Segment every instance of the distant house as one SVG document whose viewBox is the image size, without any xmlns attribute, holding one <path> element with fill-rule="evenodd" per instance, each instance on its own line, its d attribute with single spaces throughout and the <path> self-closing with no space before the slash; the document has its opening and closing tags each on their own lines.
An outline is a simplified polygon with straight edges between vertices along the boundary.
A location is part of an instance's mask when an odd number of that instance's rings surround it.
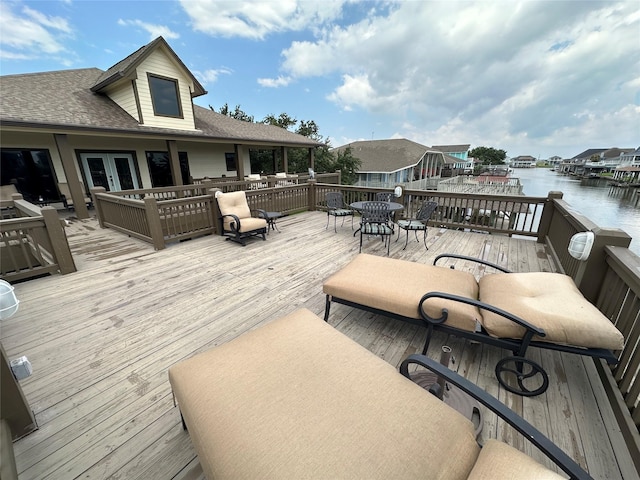
<svg viewBox="0 0 640 480">
<path fill-rule="evenodd" d="M 523 155 L 525 156 L 519 156 L 511 159 L 510 164 L 511 168 L 531 168 L 536 166 L 536 158 L 532 156 Z"/>
<path fill-rule="evenodd" d="M 0 77 L 0 125 L 2 129 L 1 184 L 14 183 L 24 196 L 59 200 L 59 183 L 66 183 L 80 215 L 87 215 L 82 209 L 84 191 L 99 186 L 109 190 L 118 190 L 188 184 L 192 177 L 243 177 L 251 172 L 250 149 L 270 149 L 278 152 L 281 168 L 287 170 L 287 148 L 309 148 L 309 161 L 312 168 L 314 150 L 320 143 L 278 127 L 240 121 L 194 104 L 193 99 L 207 92 L 161 36 L 105 71 L 95 68 L 4 76 Z"/>
<path fill-rule="evenodd" d="M 347 148 L 351 148 L 352 155 L 361 161 L 361 166 L 358 172 L 358 179 L 355 185 L 375 187 L 392 187 L 400 184 L 410 188 L 422 189 L 435 185 L 435 181 L 441 177 L 443 171 L 447 166 L 452 167 L 459 159 L 446 154 L 434 148 L 425 146 L 406 139 L 391 139 L 385 140 L 357 141 L 331 150 L 337 153 L 343 151 Z"/>
<path fill-rule="evenodd" d="M 632 148 L 616 148 L 607 148 L 589 149 L 584 151 L 568 160 L 563 161 L 560 167 L 560 172 L 580 176 L 584 176 L 606 172 L 612 172 L 621 164 L 623 156 L 635 150 Z"/>
<path fill-rule="evenodd" d="M 474 167 L 474 159 L 468 157 L 468 155 L 470 144 L 466 144 L 464 145 L 435 145 L 431 148 L 442 152 L 449 156 L 460 160 L 449 165 L 452 169 L 456 171 L 456 175 L 459 173 L 464 173 L 469 174 L 473 173 Z"/>
<path fill-rule="evenodd" d="M 616 180 L 636 184 L 640 183 L 640 147 L 630 152 L 626 152 L 621 155 L 620 165 L 615 169 L 613 178 Z"/>
</svg>

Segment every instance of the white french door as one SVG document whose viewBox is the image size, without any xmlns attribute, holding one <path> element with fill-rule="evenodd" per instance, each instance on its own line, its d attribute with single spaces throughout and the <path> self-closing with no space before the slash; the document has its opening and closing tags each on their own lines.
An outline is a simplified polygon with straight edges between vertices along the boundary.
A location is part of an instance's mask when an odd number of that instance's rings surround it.
<svg viewBox="0 0 640 480">
<path fill-rule="evenodd" d="M 116 191 L 139 188 L 138 182 L 132 155 L 125 153 L 81 153 L 80 156 L 82 165 L 88 184 L 88 188 L 103 187 L 108 191 Z"/>
</svg>

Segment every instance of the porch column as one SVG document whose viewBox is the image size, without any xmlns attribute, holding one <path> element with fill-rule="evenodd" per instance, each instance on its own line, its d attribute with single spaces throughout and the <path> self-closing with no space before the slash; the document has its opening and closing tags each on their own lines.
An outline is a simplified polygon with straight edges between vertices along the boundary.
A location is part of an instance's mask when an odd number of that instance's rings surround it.
<svg viewBox="0 0 640 480">
<path fill-rule="evenodd" d="M 84 200 L 85 196 L 82 183 L 79 179 L 78 172 L 73 156 L 73 153 L 68 141 L 68 136 L 65 134 L 54 134 L 54 139 L 59 156 L 61 160 L 64 172 L 72 199 L 77 219 L 84 219 L 89 218 L 89 213 Z"/>
<path fill-rule="evenodd" d="M 288 164 L 288 149 L 282 145 L 281 150 L 281 154 L 283 162 L 283 166 L 284 172 L 288 174 L 289 173 Z"/>
<path fill-rule="evenodd" d="M 242 145 L 238 144 L 234 144 L 234 151 L 236 160 L 236 164 L 237 180 L 243 180 L 245 176 L 244 167 L 244 160 L 242 156 L 243 150 Z"/>
<path fill-rule="evenodd" d="M 180 186 L 184 185 L 181 170 L 177 145 L 177 142 L 174 140 L 168 140 L 166 141 L 169 158 L 169 162 L 174 186 Z"/>
<path fill-rule="evenodd" d="M 310 168 L 315 171 L 315 147 L 310 147 L 309 150 L 309 168 Z"/>
</svg>

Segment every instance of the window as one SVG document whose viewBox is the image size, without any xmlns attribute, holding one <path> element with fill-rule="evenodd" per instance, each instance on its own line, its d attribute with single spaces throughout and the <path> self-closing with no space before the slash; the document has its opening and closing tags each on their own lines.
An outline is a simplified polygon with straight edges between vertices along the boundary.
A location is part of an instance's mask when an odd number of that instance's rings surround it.
<svg viewBox="0 0 640 480">
<path fill-rule="evenodd" d="M 59 195 L 57 187 L 57 182 L 51 162 L 48 150 L 36 149 L 1 149 L 0 180 L 1 185 L 15 184 L 17 189 L 25 199 L 34 203 L 41 198 L 47 201 L 59 201 Z"/>
<path fill-rule="evenodd" d="M 237 169 L 235 155 L 235 153 L 225 153 L 226 166 L 226 170 L 229 171 L 236 171 Z"/>
<path fill-rule="evenodd" d="M 152 185 L 154 187 L 173 186 L 174 184 L 170 166 L 169 156 L 168 152 L 154 151 L 147 151 L 146 154 Z M 179 152 L 179 157 L 180 167 L 183 184 L 187 185 L 191 183 L 187 152 Z"/>
<path fill-rule="evenodd" d="M 148 77 L 152 101 L 155 115 L 162 116 L 178 117 L 182 118 L 182 112 L 179 94 L 178 84 L 177 80 L 165 78 L 149 74 Z"/>
</svg>

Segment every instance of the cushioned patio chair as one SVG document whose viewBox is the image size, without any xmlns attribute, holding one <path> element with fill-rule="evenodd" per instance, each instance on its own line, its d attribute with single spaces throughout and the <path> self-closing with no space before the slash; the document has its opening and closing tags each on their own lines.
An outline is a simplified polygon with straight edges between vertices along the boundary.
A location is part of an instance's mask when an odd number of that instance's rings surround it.
<svg viewBox="0 0 640 480">
<path fill-rule="evenodd" d="M 428 201 L 423 203 L 415 218 L 405 219 L 401 219 L 397 221 L 399 229 L 406 230 L 406 240 L 403 249 L 406 249 L 408 242 L 409 231 L 413 231 L 418 242 L 417 231 L 423 231 L 423 239 L 426 249 L 429 250 L 426 242 L 427 236 L 427 230 L 428 228 L 427 223 L 432 214 L 438 207 L 438 203 L 433 201 Z M 400 237 L 400 230 L 398 230 L 398 237 L 396 243 Z"/>
<path fill-rule="evenodd" d="M 497 362 L 495 372 L 499 383 L 507 390 L 520 395 L 531 396 L 543 393 L 548 387 L 548 375 L 541 365 L 526 356 L 529 347 L 536 347 L 605 359 L 610 365 L 619 362 L 613 352 L 623 349 L 624 338 L 618 329 L 598 309 L 585 299 L 570 277 L 559 273 L 543 272 L 509 273 L 503 268 L 485 261 L 457 255 L 440 255 L 431 265 L 361 254 L 350 263 L 325 281 L 322 289 L 326 295 L 325 321 L 329 319 L 331 301 L 427 327 L 427 335 L 422 354 L 426 352 L 435 330 L 506 349 L 514 353 Z M 472 273 L 434 265 L 443 258 L 455 258 L 478 262 L 487 267 L 496 268 L 500 273 L 485 274 L 478 282 Z M 383 274 L 385 282 L 373 281 Z"/>
<path fill-rule="evenodd" d="M 343 217 L 342 226 L 346 217 L 351 216 L 352 229 L 353 231 L 353 226 L 354 210 L 347 208 L 344 202 L 342 193 L 338 192 L 330 192 L 326 194 L 327 216 L 327 222 L 326 229 L 328 228 L 330 216 L 334 216 L 334 231 L 337 232 L 336 224 L 337 220 L 337 217 Z"/>
<path fill-rule="evenodd" d="M 379 201 L 363 202 L 363 207 L 360 211 L 361 216 L 360 233 L 360 253 L 362 249 L 363 236 L 367 235 L 372 236 L 380 236 L 382 241 L 387 245 L 387 255 L 389 255 L 390 243 L 390 238 L 394 232 L 393 225 L 390 220 L 390 211 L 388 202 Z"/>
<path fill-rule="evenodd" d="M 227 240 L 231 240 L 246 246 L 246 239 L 255 236 L 262 236 L 262 240 L 266 240 L 267 226 L 267 220 L 260 218 L 253 218 L 251 214 L 244 191 L 239 191 L 235 192 L 224 193 L 218 192 L 216 197 L 221 215 L 223 235 L 227 236 Z"/>
</svg>

